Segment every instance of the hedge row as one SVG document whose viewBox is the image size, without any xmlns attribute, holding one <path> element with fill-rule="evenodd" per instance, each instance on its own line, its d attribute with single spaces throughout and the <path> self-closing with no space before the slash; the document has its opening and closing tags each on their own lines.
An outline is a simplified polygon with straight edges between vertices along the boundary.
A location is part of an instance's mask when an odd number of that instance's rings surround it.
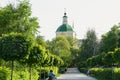
<svg viewBox="0 0 120 80">
<path fill-rule="evenodd" d="M 53 70 L 54 74 L 57 75 L 58 75 L 58 67 L 52 66 L 50 67 L 42 67 L 38 69 L 39 75 L 39 80 L 43 79 L 48 78 L 48 77 L 50 70 Z"/>
<path fill-rule="evenodd" d="M 0 80 L 9 80 L 10 78 L 9 74 L 10 75 L 9 71 L 10 73 L 10 71 L 8 68 L 4 67 L 5 68 L 0 67 Z"/>
<path fill-rule="evenodd" d="M 13 80 L 22 80 L 20 79 L 25 80 L 29 80 L 29 76 L 30 74 L 28 69 L 23 69 L 25 70 L 16 70 L 14 71 Z M 0 80 L 10 80 L 10 69 L 5 67 L 0 67 Z M 34 69 L 32 71 L 33 76 L 32 74 L 32 80 L 38 80 L 39 74 L 38 76 L 38 71 Z"/>
<path fill-rule="evenodd" d="M 91 74 L 90 75 L 94 77 L 98 80 L 120 80 L 120 68 L 113 68 L 115 69 L 111 68 L 92 68 L 91 70 Z"/>
<path fill-rule="evenodd" d="M 53 67 L 42 67 L 39 69 L 34 70 L 36 69 L 32 69 L 32 80 L 38 80 L 39 77 L 39 80 L 47 78 L 50 71 L 50 70 L 54 70 L 53 71 L 57 76 L 58 72 L 58 67 L 57 67 L 51 66 Z M 30 74 L 28 69 L 26 69 L 28 68 L 24 69 L 16 70 L 18 69 L 14 70 L 14 73 L 13 80 L 22 80 L 20 79 L 25 80 L 29 80 L 30 75 L 29 77 Z M 10 80 L 10 69 L 5 67 L 0 67 L 0 80 Z"/>
<path fill-rule="evenodd" d="M 111 52 L 104 53 L 97 55 L 91 57 L 87 59 L 87 65 L 91 67 L 100 66 L 106 66 L 119 65 L 120 63 L 120 48 L 117 48 L 113 51 L 109 51 Z"/>
</svg>

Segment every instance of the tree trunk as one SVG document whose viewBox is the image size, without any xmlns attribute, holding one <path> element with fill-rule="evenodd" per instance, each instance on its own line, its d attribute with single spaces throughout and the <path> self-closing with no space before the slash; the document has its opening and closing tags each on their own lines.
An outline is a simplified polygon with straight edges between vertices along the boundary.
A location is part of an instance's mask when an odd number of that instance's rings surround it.
<svg viewBox="0 0 120 80">
<path fill-rule="evenodd" d="M 11 80 L 13 80 L 13 75 L 14 65 L 14 61 L 12 59 L 12 63 L 10 64 L 12 64 L 11 69 Z"/>
<path fill-rule="evenodd" d="M 32 67 L 30 65 L 30 80 L 32 80 Z"/>
<path fill-rule="evenodd" d="M 41 80 L 41 66 L 40 68 L 40 80 Z"/>
<path fill-rule="evenodd" d="M 44 69 L 44 73 L 43 71 L 44 77 L 45 80 L 45 66 Z"/>
</svg>

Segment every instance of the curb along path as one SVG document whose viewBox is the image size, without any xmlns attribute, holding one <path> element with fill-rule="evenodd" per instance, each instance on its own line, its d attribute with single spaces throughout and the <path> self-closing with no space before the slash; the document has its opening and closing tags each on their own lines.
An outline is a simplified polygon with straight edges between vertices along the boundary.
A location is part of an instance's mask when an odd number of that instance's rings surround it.
<svg viewBox="0 0 120 80">
<path fill-rule="evenodd" d="M 91 77 L 79 72 L 77 68 L 68 68 L 67 72 L 58 77 L 57 80 L 96 80 L 96 79 Z"/>
</svg>

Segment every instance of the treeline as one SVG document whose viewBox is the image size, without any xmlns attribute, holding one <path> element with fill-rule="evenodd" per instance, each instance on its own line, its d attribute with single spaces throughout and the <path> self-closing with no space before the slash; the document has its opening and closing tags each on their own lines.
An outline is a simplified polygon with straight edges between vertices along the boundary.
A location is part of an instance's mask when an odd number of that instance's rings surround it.
<svg viewBox="0 0 120 80">
<path fill-rule="evenodd" d="M 118 25 L 114 25 L 111 29 L 111 30 L 102 35 L 101 39 L 98 39 L 94 30 L 88 30 L 87 34 L 86 35 L 85 39 L 82 39 L 81 41 L 81 45 L 79 49 L 80 50 L 79 53 L 79 58 L 78 56 L 79 64 L 78 62 L 79 70 L 82 72 L 87 73 L 88 69 L 90 69 L 91 73 L 90 75 L 95 77 L 96 79 L 101 80 L 120 80 L 119 76 L 120 74 L 120 68 L 119 70 L 120 64 L 120 26 Z"/>
<path fill-rule="evenodd" d="M 94 30 L 88 30 L 87 35 L 86 33 L 86 38 L 84 39 L 82 39 L 79 53 L 79 58 L 78 58 L 80 62 L 78 65 L 82 67 L 82 66 L 86 67 L 90 66 L 88 67 L 99 66 L 106 66 L 119 65 L 119 55 L 120 39 L 120 28 L 119 30 L 120 26 L 118 25 L 114 25 L 111 29 L 111 30 L 104 34 L 103 34 L 101 39 L 98 39 Z"/>
<path fill-rule="evenodd" d="M 78 47 L 78 39 L 71 37 L 57 36 L 59 37 L 54 38 L 50 41 L 45 41 L 42 36 L 39 32 L 38 29 L 40 28 L 37 17 L 35 17 L 31 16 L 32 12 L 31 9 L 31 5 L 29 2 L 29 1 L 24 0 L 22 1 L 17 1 L 14 6 L 14 3 L 11 3 L 7 5 L 4 7 L 0 7 L 0 80 L 41 80 L 47 78 L 48 76 L 49 71 L 52 69 L 55 74 L 57 75 L 60 73 L 64 73 L 67 69 L 69 67 L 73 66 L 77 66 L 77 59 L 79 50 Z"/>
<path fill-rule="evenodd" d="M 47 72 L 48 73 L 50 69 L 54 69 L 52 70 L 56 73 L 54 74 L 58 74 L 59 68 L 62 66 L 64 66 L 65 59 L 61 59 L 63 58 L 53 53 L 46 47 L 48 46 L 40 34 L 38 36 L 38 30 L 40 27 L 39 25 L 36 17 L 31 17 L 32 12 L 31 11 L 31 6 L 29 2 L 27 1 L 17 1 L 19 2 L 15 5 L 12 3 L 4 7 L 0 7 L 0 80 L 37 80 L 42 78 L 46 78 L 45 76 L 45 72 Z"/>
</svg>

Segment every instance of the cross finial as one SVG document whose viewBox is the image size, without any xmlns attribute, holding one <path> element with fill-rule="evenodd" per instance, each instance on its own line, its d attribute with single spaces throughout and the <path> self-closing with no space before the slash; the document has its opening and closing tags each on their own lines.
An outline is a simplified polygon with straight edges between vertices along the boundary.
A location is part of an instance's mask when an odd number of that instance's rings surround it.
<svg viewBox="0 0 120 80">
<path fill-rule="evenodd" d="M 66 8 L 64 8 L 64 15 L 66 15 Z"/>
</svg>

